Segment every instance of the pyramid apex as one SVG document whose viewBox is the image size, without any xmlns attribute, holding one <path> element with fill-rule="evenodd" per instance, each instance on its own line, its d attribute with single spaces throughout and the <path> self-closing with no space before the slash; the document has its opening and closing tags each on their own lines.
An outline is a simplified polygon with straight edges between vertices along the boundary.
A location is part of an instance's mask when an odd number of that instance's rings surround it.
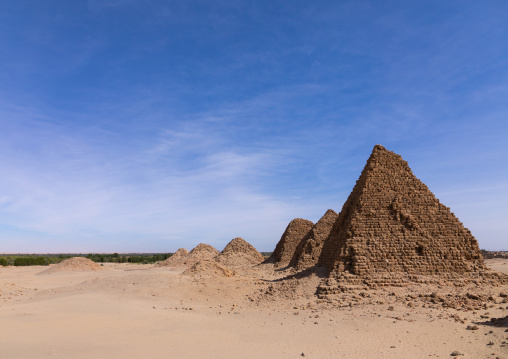
<svg viewBox="0 0 508 359">
<path fill-rule="evenodd" d="M 237 237 L 233 239 L 227 244 L 230 245 L 228 244 L 241 243 L 246 243 L 248 242 L 241 237 Z"/>
<path fill-rule="evenodd" d="M 367 162 L 365 169 L 372 169 L 372 166 L 376 163 L 381 163 L 385 164 L 392 163 L 396 163 L 403 164 L 410 172 L 410 169 L 406 161 L 400 155 L 385 148 L 384 146 L 378 144 L 375 145 L 371 154 Z"/>
<path fill-rule="evenodd" d="M 389 152 L 385 147 L 379 144 L 376 144 L 373 149 L 373 153 L 378 151 Z"/>
</svg>

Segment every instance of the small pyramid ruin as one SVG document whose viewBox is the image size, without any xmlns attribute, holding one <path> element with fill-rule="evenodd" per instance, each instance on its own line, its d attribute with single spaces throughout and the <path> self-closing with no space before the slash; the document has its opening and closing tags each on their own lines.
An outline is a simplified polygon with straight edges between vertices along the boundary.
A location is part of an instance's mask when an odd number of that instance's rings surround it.
<svg viewBox="0 0 508 359">
<path fill-rule="evenodd" d="M 208 244 L 200 243 L 193 249 L 189 253 L 185 248 L 181 248 L 170 257 L 156 266 L 161 267 L 166 267 L 170 268 L 177 269 L 187 268 L 192 266 L 196 263 L 201 260 L 211 260 L 215 258 L 220 252 Z"/>
<path fill-rule="evenodd" d="M 82 257 L 73 257 L 64 260 L 37 274 L 49 274 L 58 272 L 79 271 L 100 271 L 104 270 L 104 268 L 90 259 Z"/>
<path fill-rule="evenodd" d="M 212 260 L 219 254 L 218 250 L 208 244 L 200 243 L 194 248 L 190 251 L 188 255 L 184 257 L 183 266 L 185 267 L 189 267 L 202 260 Z"/>
<path fill-rule="evenodd" d="M 185 262 L 185 260 L 189 253 L 189 251 L 184 248 L 179 248 L 172 256 L 160 262 L 155 266 L 160 267 L 177 267 L 182 266 Z"/>
<path fill-rule="evenodd" d="M 312 228 L 304 238 L 296 250 L 289 264 L 290 267 L 294 267 L 299 270 L 307 269 L 318 264 L 324 245 L 330 234 L 334 224 L 338 216 L 336 212 L 331 209 L 329 209 L 317 223 Z"/>
<path fill-rule="evenodd" d="M 203 260 L 212 259 L 218 255 L 219 251 L 213 247 L 209 245 L 204 243 L 200 243 L 194 248 L 190 251 L 188 256 L 189 256 L 191 260 L 196 260 L 196 262 L 200 260 Z"/>
<path fill-rule="evenodd" d="M 333 227 L 332 232 L 320 257 L 319 264 L 326 267 L 330 273 L 343 280 L 347 279 L 349 275 L 359 276 L 381 284 L 397 284 L 401 278 L 394 278 L 394 274 L 401 274 L 410 279 L 416 279 L 420 276 L 436 275 L 451 278 L 475 272 L 489 271 L 483 261 L 478 243 L 471 233 L 455 216 L 448 207 L 444 206 L 422 182 L 415 177 L 407 163 L 402 157 L 386 149 L 382 146 L 376 145 L 352 192 L 343 207 Z"/>
<path fill-rule="evenodd" d="M 291 221 L 283 234 L 269 260 L 269 261 L 274 262 L 276 267 L 281 267 L 288 266 L 295 253 L 296 250 L 314 225 L 311 221 L 305 219 L 297 218 Z"/>
<path fill-rule="evenodd" d="M 216 261 L 230 267 L 246 266 L 250 266 L 258 264 L 263 262 L 264 258 L 253 246 L 242 238 L 238 237 L 230 241 L 226 246 L 222 252 L 216 257 Z"/>
</svg>

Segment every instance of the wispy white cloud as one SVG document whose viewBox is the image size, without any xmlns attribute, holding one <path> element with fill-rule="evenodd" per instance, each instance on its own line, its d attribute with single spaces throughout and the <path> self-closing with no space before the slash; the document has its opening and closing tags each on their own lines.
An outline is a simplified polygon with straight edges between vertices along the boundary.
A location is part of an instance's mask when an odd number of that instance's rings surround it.
<svg viewBox="0 0 508 359">
<path fill-rule="evenodd" d="M 293 129 L 285 134 L 243 143 L 231 137 L 235 132 L 228 128 L 238 117 L 250 122 L 254 116 L 266 116 L 264 112 L 243 102 L 237 105 L 199 114 L 182 122 L 170 122 L 156 131 L 152 128 L 141 142 L 139 138 L 129 150 L 119 151 L 118 136 L 112 131 L 94 131 L 93 125 L 89 128 L 55 125 L 52 117 L 23 107 L 4 111 L 2 118 L 11 120 L 2 135 L 0 160 L 2 164 L 2 175 L 0 179 L 0 209 L 5 227 L 4 236 L 18 236 L 12 228 L 25 232 L 25 243 L 36 243 L 34 238 L 39 238 L 40 251 L 50 245 L 56 250 L 65 247 L 72 250 L 142 250 L 148 246 L 154 250 L 173 250 L 180 246 L 192 247 L 199 242 L 209 242 L 219 247 L 235 236 L 243 236 L 262 249 L 271 249 L 287 224 L 293 217 L 306 217 L 315 221 L 328 207 L 339 211 L 368 155 L 370 148 L 365 149 L 365 155 L 353 154 L 362 144 L 371 141 L 370 133 L 386 133 L 382 137 L 395 143 L 403 136 L 414 136 L 412 127 L 394 116 L 392 121 L 383 117 L 377 122 L 368 119 Z M 495 191 L 485 194 L 480 185 L 476 190 L 465 186 L 460 193 L 443 192 L 441 187 L 435 188 L 446 204 L 456 206 L 462 220 L 471 220 L 470 229 L 484 228 L 489 219 L 469 215 L 475 212 L 464 198 L 491 198 Z M 149 104 L 139 104 L 128 110 L 134 116 L 139 113 L 149 114 Z M 417 173 L 431 169 L 434 156 Z M 277 106 L 268 99 L 260 109 Z M 130 142 L 128 138 L 121 137 L 121 141 Z M 281 187 L 295 187 L 292 191 Z M 499 192 L 507 189 L 501 185 Z"/>
<path fill-rule="evenodd" d="M 250 236 L 266 249 L 271 247 L 269 235 L 279 232 L 289 213 L 295 210 L 295 204 L 265 194 L 255 180 L 272 172 L 277 163 L 272 154 L 265 152 L 243 153 L 241 149 L 228 149 L 220 135 L 205 128 L 200 132 L 196 126 L 187 126 L 188 132 L 164 129 L 154 141 L 150 139 L 134 152 L 121 154 L 96 144 L 108 142 L 108 137 L 89 141 L 76 133 L 48 124 L 39 123 L 36 127 L 28 126 L 30 132 L 25 134 L 18 125 L 12 125 L 11 130 L 2 134 L 2 175 L 0 181 L 2 204 L 0 210 L 5 224 L 24 230 L 43 233 L 50 237 L 66 239 L 71 238 L 77 245 L 81 241 L 93 241 L 93 237 L 109 239 L 126 236 L 122 246 L 142 250 L 142 243 L 129 242 L 142 235 L 159 250 L 173 250 L 175 246 L 194 246 L 196 241 L 207 241 L 213 243 L 229 240 L 229 236 Z M 100 247 L 113 250 L 110 243 L 103 243 Z M 35 121 L 25 118 L 25 123 L 34 125 Z M 252 221 L 264 224 L 253 226 Z M 23 141 L 20 136 L 26 137 L 27 141 Z"/>
</svg>

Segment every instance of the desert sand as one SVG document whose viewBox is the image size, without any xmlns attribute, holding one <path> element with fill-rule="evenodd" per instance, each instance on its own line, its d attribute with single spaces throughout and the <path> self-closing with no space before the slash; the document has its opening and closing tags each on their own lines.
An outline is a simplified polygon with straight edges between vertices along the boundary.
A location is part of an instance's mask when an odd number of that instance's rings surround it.
<svg viewBox="0 0 508 359">
<path fill-rule="evenodd" d="M 321 302 L 313 293 L 320 279 L 315 273 L 307 277 L 293 291 L 280 289 L 276 280 L 288 274 L 265 264 L 245 269 L 235 269 L 233 276 L 194 277 L 175 270 L 147 265 L 127 264 L 106 264 L 103 271 L 64 271 L 38 275 L 48 267 L 0 267 L 0 358 L 284 358 L 417 358 L 448 357 L 457 350 L 462 358 L 508 358 L 508 341 L 507 300 L 499 295 L 508 293 L 507 285 L 488 289 L 495 298 L 478 310 L 468 310 L 428 306 L 424 307 L 416 299 L 414 308 L 387 289 L 375 303 L 339 307 Z M 487 260 L 486 265 L 508 274 L 508 260 Z M 491 318 L 501 318 L 495 324 Z M 466 329 L 476 325 L 478 330 Z"/>
</svg>

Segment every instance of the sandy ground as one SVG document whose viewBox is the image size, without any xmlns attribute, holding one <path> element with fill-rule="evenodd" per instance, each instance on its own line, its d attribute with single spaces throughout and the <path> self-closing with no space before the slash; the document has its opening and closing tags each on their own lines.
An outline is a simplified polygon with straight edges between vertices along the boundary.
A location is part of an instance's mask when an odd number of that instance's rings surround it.
<svg viewBox="0 0 508 359">
<path fill-rule="evenodd" d="M 399 302 L 339 308 L 322 304 L 313 294 L 312 285 L 320 282 L 318 277 L 306 280 L 308 287 L 299 290 L 297 296 L 271 299 L 265 295 L 268 287 L 282 274 L 267 270 L 246 270 L 228 278 L 200 278 L 181 276 L 181 272 L 152 266 L 127 264 L 107 264 L 102 272 L 62 272 L 45 275 L 36 275 L 48 267 L 0 267 L 0 358 L 263 358 L 449 358 L 454 351 L 460 352 L 459 358 L 508 358 L 508 303 L 500 296 L 480 310 L 470 311 L 417 306 L 412 308 L 405 303 Z M 508 274 L 508 260 L 487 260 L 487 265 Z M 492 289 L 497 293 L 508 293 L 505 286 Z M 478 325 L 478 330 L 466 330 L 468 326 Z M 499 318 L 495 325 L 491 318 Z"/>
</svg>

